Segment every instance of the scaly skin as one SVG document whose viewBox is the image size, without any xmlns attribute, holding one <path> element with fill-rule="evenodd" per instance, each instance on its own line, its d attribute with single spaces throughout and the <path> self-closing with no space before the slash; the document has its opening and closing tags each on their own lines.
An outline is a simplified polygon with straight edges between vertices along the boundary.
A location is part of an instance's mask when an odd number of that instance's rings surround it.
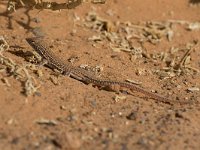
<svg viewBox="0 0 200 150">
<path fill-rule="evenodd" d="M 39 55 L 47 62 L 46 65 L 53 69 L 56 69 L 62 73 L 62 74 L 67 75 L 73 78 L 83 82 L 87 84 L 92 84 L 106 90 L 115 91 L 119 92 L 120 91 L 126 90 L 135 91 L 142 93 L 154 99 L 158 100 L 162 102 L 169 103 L 174 102 L 169 99 L 160 95 L 146 90 L 136 85 L 124 82 L 114 81 L 101 79 L 96 77 L 89 72 L 81 68 L 72 66 L 71 63 L 65 63 L 59 58 L 55 56 L 55 55 L 43 40 L 42 38 L 34 37 L 32 38 L 27 38 L 26 40 Z"/>
</svg>

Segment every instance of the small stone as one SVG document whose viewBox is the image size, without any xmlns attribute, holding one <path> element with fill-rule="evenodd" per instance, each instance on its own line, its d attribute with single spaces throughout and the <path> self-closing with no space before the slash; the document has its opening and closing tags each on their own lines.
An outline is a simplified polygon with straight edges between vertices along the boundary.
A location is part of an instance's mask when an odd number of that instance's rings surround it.
<svg viewBox="0 0 200 150">
<path fill-rule="evenodd" d="M 187 91 L 190 92 L 200 91 L 200 89 L 197 87 L 190 87 L 192 88 L 188 88 Z"/>
</svg>

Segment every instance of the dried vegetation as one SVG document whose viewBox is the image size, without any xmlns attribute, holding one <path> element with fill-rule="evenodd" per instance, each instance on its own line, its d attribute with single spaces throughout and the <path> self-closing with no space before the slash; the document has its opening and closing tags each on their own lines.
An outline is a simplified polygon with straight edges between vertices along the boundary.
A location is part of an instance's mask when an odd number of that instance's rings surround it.
<svg viewBox="0 0 200 150">
<path fill-rule="evenodd" d="M 7 76 L 12 76 L 17 80 L 21 82 L 23 86 L 23 93 L 27 96 L 31 95 L 36 94 L 40 86 L 35 79 L 34 76 L 31 75 L 28 70 L 34 71 L 39 75 L 37 76 L 42 76 L 42 72 L 33 64 L 28 63 L 24 64 L 18 64 L 8 57 L 7 57 L 2 53 L 10 48 L 8 44 L 3 36 L 0 36 L 0 72 L 3 73 L 3 72 L 7 73 Z M 7 9 L 10 14 L 20 8 L 26 8 L 27 10 L 28 11 L 32 9 L 41 9 L 39 10 L 48 9 L 53 10 L 70 9 L 74 8 L 80 5 L 84 2 L 90 2 L 94 4 L 101 4 L 105 3 L 105 0 L 70 0 L 65 3 L 50 2 L 46 1 L 45 2 L 41 0 L 9 0 L 7 5 Z M 9 82 L 6 77 L 2 77 L 1 79 L 4 84 L 8 86 L 12 86 Z M 26 57 L 25 59 L 30 62 L 35 60 L 35 58 L 28 58 Z M 58 84 L 55 78 L 52 77 L 51 79 L 54 84 Z M 26 12 L 28 16 L 30 20 L 30 18 L 28 12 Z M 34 56 L 38 59 L 37 55 Z M 29 19 L 28 23 L 29 25 L 30 21 Z"/>
<path fill-rule="evenodd" d="M 192 22 L 181 20 L 153 21 L 140 22 L 136 23 L 130 22 L 119 22 L 121 21 L 114 22 L 104 19 L 100 17 L 94 12 L 89 12 L 80 24 L 85 27 L 95 32 L 95 34 L 91 37 L 87 39 L 93 42 L 93 46 L 106 42 L 108 42 L 110 49 L 116 52 L 126 52 L 131 56 L 131 60 L 143 59 L 149 60 L 160 63 L 164 63 L 165 65 L 159 68 L 152 70 L 152 73 L 158 75 L 160 79 L 164 79 L 176 77 L 182 75 L 189 75 L 199 73 L 198 68 L 193 67 L 191 62 L 192 60 L 192 53 L 199 48 L 199 41 L 188 41 L 184 46 L 180 47 L 176 47 L 172 46 L 170 49 L 159 52 L 155 54 L 149 54 L 148 50 L 145 49 L 143 45 L 147 42 L 156 45 L 165 40 L 172 41 L 174 36 L 176 33 L 174 29 L 177 25 L 191 32 L 193 31 L 200 30 L 200 22 Z M 9 58 L 8 58 L 1 53 L 6 50 L 10 48 L 7 43 L 3 37 L 1 37 L 0 54 L 1 63 L 4 67 L 1 68 L 1 72 L 7 71 L 8 74 L 15 77 L 16 79 L 20 79 L 24 84 L 24 91 L 25 95 L 31 95 L 36 92 L 39 86 L 37 84 L 33 76 L 30 75 L 27 69 L 33 70 L 37 70 L 34 65 L 29 64 L 23 65 L 19 65 Z M 25 7 L 29 10 L 32 9 L 41 9 L 39 10 L 47 9 L 54 10 L 69 9 L 74 8 L 78 6 L 84 2 L 90 2 L 95 4 L 99 3 L 103 4 L 106 0 L 92 0 L 88 1 L 78 0 L 70 0 L 65 3 L 49 2 L 44 1 L 40 0 L 9 0 L 8 5 L 8 10 L 12 12 L 20 8 Z M 1 80 L 7 84 L 5 85 L 10 85 L 8 81 L 5 78 Z M 58 84 L 56 80 L 53 78 L 51 79 L 54 84 Z M 135 45 L 136 41 L 138 43 L 136 47 Z M 42 74 L 42 73 L 38 71 L 38 74 Z"/>
<path fill-rule="evenodd" d="M 151 21 L 135 23 L 129 22 L 112 22 L 108 20 L 100 18 L 96 13 L 92 12 L 87 15 L 83 23 L 86 27 L 98 33 L 88 39 L 89 41 L 93 41 L 95 43 L 103 43 L 104 40 L 108 41 L 111 49 L 116 52 L 120 52 L 122 51 L 130 54 L 132 58 L 137 59 L 146 58 L 149 60 L 160 62 L 165 62 L 165 67 L 152 71 L 155 73 L 162 79 L 165 78 L 170 78 L 182 75 L 189 74 L 194 74 L 199 72 L 199 70 L 191 65 L 191 53 L 197 49 L 199 45 L 199 41 L 190 41 L 181 47 L 172 47 L 168 50 L 163 51 L 159 53 L 153 54 L 149 54 L 147 50 L 143 46 L 146 41 L 154 45 L 158 44 L 164 40 L 172 41 L 175 33 L 174 26 L 180 25 L 186 30 L 190 31 L 199 30 L 200 28 L 200 22 L 192 22 L 175 20 L 161 21 L 160 22 L 156 21 Z M 142 46 L 138 47 L 133 46 L 136 40 Z"/>
<path fill-rule="evenodd" d="M 25 7 L 29 9 L 40 9 L 40 10 L 44 9 L 57 10 L 68 9 L 72 9 L 80 5 L 84 2 L 90 2 L 94 4 L 104 4 L 105 2 L 105 0 L 68 0 L 64 3 L 53 2 L 40 0 L 9 0 L 8 5 L 8 10 L 11 11 L 16 11 L 16 9 L 23 7 Z"/>
<path fill-rule="evenodd" d="M 30 75 L 28 69 L 32 69 L 36 67 L 35 66 L 31 64 L 29 64 L 21 65 L 16 63 L 11 59 L 3 55 L 3 52 L 9 49 L 9 46 L 5 39 L 1 35 L 0 40 L 0 59 L 1 69 L 0 67 L 1 72 L 6 72 L 8 76 L 12 76 L 17 80 L 21 82 L 22 82 L 23 86 L 23 93 L 27 96 L 31 95 L 35 93 L 39 87 L 39 86 L 36 81 L 34 77 Z M 8 86 L 12 86 L 9 82 L 4 76 L 2 79 L 5 83 Z"/>
</svg>

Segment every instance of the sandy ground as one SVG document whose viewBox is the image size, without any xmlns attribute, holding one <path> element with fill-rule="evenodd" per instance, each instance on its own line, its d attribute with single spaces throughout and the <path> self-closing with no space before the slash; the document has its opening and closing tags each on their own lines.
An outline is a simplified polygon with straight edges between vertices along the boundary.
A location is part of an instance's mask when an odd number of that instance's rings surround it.
<svg viewBox="0 0 200 150">
<path fill-rule="evenodd" d="M 0 33 L 11 47 L 2 53 L 0 68 L 0 149 L 4 150 L 17 149 L 22 150 L 39 149 L 43 150 L 66 149 L 117 149 L 121 150 L 136 149 L 200 149 L 200 139 L 200 80 L 199 76 L 200 64 L 200 47 L 198 42 L 200 38 L 200 25 L 194 22 L 200 21 L 200 7 L 198 1 L 180 0 L 169 1 L 165 0 L 150 0 L 146 1 L 134 0 L 107 0 L 106 4 L 102 5 L 83 4 L 72 10 L 55 11 L 45 10 L 40 11 L 34 9 L 29 12 L 30 24 L 27 23 L 28 17 L 25 13 L 26 9 L 20 9 L 9 15 L 3 13 L 6 9 L 6 1 L 0 2 Z M 118 93 L 101 90 L 68 77 L 56 74 L 51 69 L 44 67 L 39 67 L 39 72 L 35 67 L 34 63 L 30 62 L 33 50 L 24 39 L 33 36 L 33 29 L 39 29 L 43 30 L 56 54 L 66 60 L 73 60 L 74 65 L 84 65 L 93 69 L 100 68 L 100 74 L 109 79 L 123 81 L 127 79 L 137 82 L 147 90 L 156 92 L 178 102 L 173 105 L 163 103 L 136 92 L 131 95 L 125 93 Z M 142 42 L 136 37 L 128 39 L 132 46 L 132 51 L 123 50 L 115 51 L 118 45 L 101 33 L 120 32 L 122 38 L 125 33 L 124 29 L 129 29 L 127 24 L 134 24 L 140 27 L 148 22 L 152 22 L 155 27 L 155 22 L 166 25 L 162 22 L 168 22 L 169 31 L 167 35 L 160 33 L 156 38 L 162 39 L 154 43 L 147 40 Z M 90 12 L 95 12 L 98 17 L 106 20 L 105 22 L 113 25 L 101 29 L 106 31 L 98 31 L 86 25 L 95 23 L 86 19 Z M 15 63 L 14 69 L 25 68 L 29 75 L 22 71 L 18 74 L 11 69 L 9 65 L 2 62 L 3 58 L 12 64 L 9 60 Z M 28 92 L 27 86 L 29 79 L 33 84 L 34 88 Z M 101 34 L 105 39 L 93 40 Z M 142 53 L 133 49 L 138 47 L 142 48 Z M 180 63 L 185 54 L 185 59 L 180 67 Z M 119 32 L 116 31 L 120 26 L 124 26 Z M 37 91 L 32 94 L 35 87 Z"/>
</svg>

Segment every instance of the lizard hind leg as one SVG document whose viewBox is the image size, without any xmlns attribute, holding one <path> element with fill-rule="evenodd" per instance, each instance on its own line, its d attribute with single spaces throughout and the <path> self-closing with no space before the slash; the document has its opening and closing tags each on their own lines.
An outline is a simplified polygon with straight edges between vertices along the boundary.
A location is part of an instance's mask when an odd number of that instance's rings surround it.
<svg viewBox="0 0 200 150">
<path fill-rule="evenodd" d="M 45 59 L 41 59 L 41 60 L 38 64 L 39 67 L 46 65 L 48 65 L 48 61 Z"/>
</svg>

